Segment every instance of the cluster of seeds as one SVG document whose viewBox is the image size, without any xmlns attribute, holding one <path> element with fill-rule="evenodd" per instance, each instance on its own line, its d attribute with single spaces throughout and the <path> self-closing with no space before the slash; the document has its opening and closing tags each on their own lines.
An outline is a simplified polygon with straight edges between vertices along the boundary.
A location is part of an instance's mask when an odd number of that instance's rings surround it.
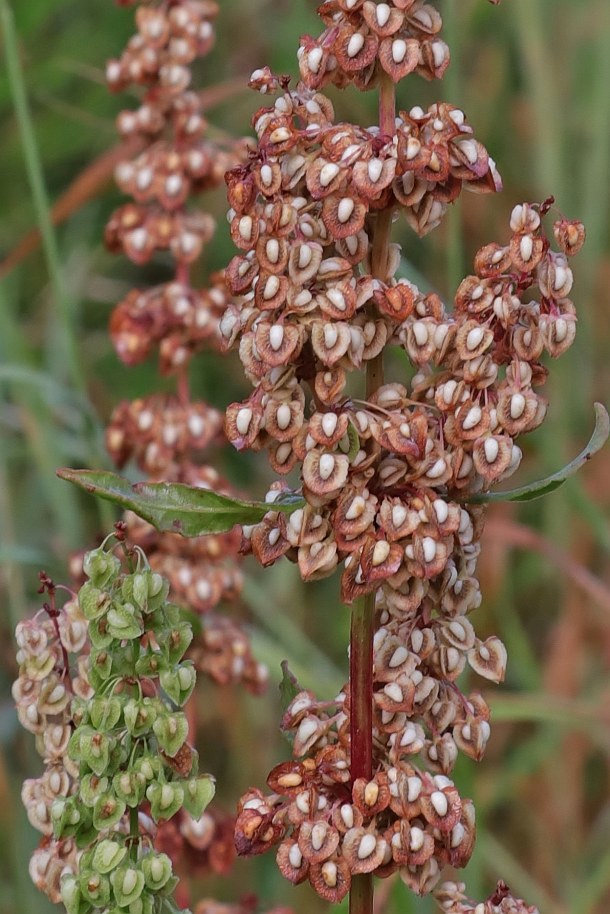
<svg viewBox="0 0 610 914">
<path fill-rule="evenodd" d="M 504 882 L 500 881 L 497 886 L 495 892 L 484 902 L 477 903 L 468 898 L 465 893 L 465 887 L 464 883 L 447 882 L 442 885 L 435 895 L 443 914 L 539 914 L 538 909 L 534 906 L 527 905 L 523 900 L 513 896 Z"/>
<path fill-rule="evenodd" d="M 122 137 L 139 139 L 140 151 L 135 159 L 119 164 L 115 177 L 121 190 L 134 199 L 112 214 L 105 237 L 110 250 L 123 253 L 137 264 L 145 263 L 159 250 L 168 250 L 176 264 L 172 279 L 153 288 L 132 290 L 114 310 L 109 329 L 118 356 L 127 365 L 137 365 L 157 349 L 160 373 L 177 378 L 176 393 L 151 395 L 117 405 L 107 429 L 106 442 L 110 456 L 119 468 L 133 461 L 152 480 L 175 481 L 227 492 L 227 485 L 215 469 L 202 463 L 206 450 L 223 442 L 221 414 L 205 403 L 191 400 L 187 375 L 193 358 L 205 347 L 217 348 L 220 342 L 219 319 L 231 300 L 222 274 L 211 275 L 209 288 L 193 288 L 189 269 L 215 231 L 212 217 L 190 206 L 193 196 L 222 184 L 224 171 L 244 157 L 240 144 L 223 150 L 206 137 L 207 127 L 199 95 L 190 89 L 192 64 L 212 48 L 218 5 L 210 0 L 163 0 L 139 6 L 136 13 L 137 34 L 130 40 L 121 58 L 108 63 L 107 76 L 110 88 L 117 91 L 134 86 L 144 93 L 139 109 L 121 112 L 117 124 Z M 191 543 L 176 534 L 158 534 L 151 526 L 129 514 L 125 516 L 129 541 L 143 547 L 153 570 L 170 579 L 173 599 L 205 615 L 204 633 L 192 650 L 199 668 L 221 682 L 239 682 L 257 693 L 265 688 L 267 671 L 253 658 L 247 636 L 238 625 L 212 613 L 219 604 L 236 600 L 243 583 L 237 559 L 240 539 L 236 533 L 199 538 Z"/>
<path fill-rule="evenodd" d="M 435 227 L 462 188 L 493 192 L 501 185 L 493 162 L 467 126 L 463 112 L 443 103 L 393 116 L 393 70 L 384 64 L 393 43 L 415 41 L 413 71 L 425 66 L 427 40 L 413 23 L 426 22 L 435 37 L 441 24 L 437 12 L 419 2 L 380 4 L 358 0 L 329 0 L 319 11 L 329 28 L 318 42 L 304 38 L 300 60 L 303 81 L 293 92 L 267 69 L 256 71 L 251 84 L 262 92 L 280 91 L 278 102 L 254 115 L 258 152 L 227 175 L 232 237 L 241 251 L 228 266 L 227 279 L 236 303 L 228 307 L 219 325 L 227 346 L 235 346 L 254 389 L 248 400 L 228 407 L 226 434 L 236 448 L 268 449 L 272 468 L 283 477 L 299 468 L 305 505 L 289 515 L 271 510 L 262 522 L 245 530 L 243 547 L 267 566 L 285 555 L 297 563 L 304 581 L 328 576 L 340 565 L 343 602 L 374 598 L 372 776 L 351 776 L 351 683 L 333 703 L 317 701 L 310 692 L 297 694 L 284 719 L 283 728 L 294 735 L 294 761 L 277 766 L 269 777 L 270 796 L 253 789 L 242 798 L 236 830 L 238 852 L 256 855 L 276 845 L 279 869 L 294 883 L 308 879 L 320 896 L 335 902 L 344 897 L 355 874 L 396 872 L 418 894 L 432 891 L 444 866 L 465 867 L 474 846 L 474 809 L 449 780 L 459 752 L 480 760 L 490 736 L 489 709 L 479 693 L 464 695 L 456 682 L 467 665 L 489 681 L 503 680 L 507 653 L 499 638 L 479 639 L 467 615 L 482 602 L 476 568 L 483 526 L 485 492 L 518 469 L 522 454 L 514 439 L 542 424 L 548 403 L 538 391 L 548 375 L 540 356 L 558 357 L 573 343 L 576 325 L 568 260 L 584 243 L 583 225 L 560 218 L 554 223 L 555 251 L 542 225 L 553 201 L 513 208 L 508 243 L 487 245 L 476 254 L 474 274 L 461 283 L 450 311 L 436 294 L 423 295 L 410 281 L 397 277 L 401 249 L 389 242 L 392 219 L 402 210 L 419 235 Z M 333 123 L 332 105 L 317 89 L 327 79 L 343 84 L 349 73 L 360 88 L 373 78 L 380 83 L 380 129 Z M 400 346 L 412 366 L 407 378 L 384 384 L 381 365 L 385 347 Z M 367 369 L 366 399 L 358 399 L 350 373 Z M 274 483 L 268 502 L 289 489 L 288 479 Z"/>
<path fill-rule="evenodd" d="M 119 557 L 105 545 L 87 554 L 83 563 L 87 581 L 78 592 L 78 606 L 87 623 L 91 648 L 87 664 L 89 694 L 72 696 L 67 744 L 63 751 L 77 776 L 72 791 L 57 795 L 50 808 L 52 832 L 56 840 L 73 840 L 81 850 L 76 871 L 62 874 L 61 898 L 69 914 L 88 914 L 95 911 L 126 910 L 154 914 L 177 884 L 169 856 L 154 849 L 156 824 L 169 819 L 183 808 L 197 821 L 215 791 L 211 777 L 198 775 L 197 755 L 187 742 L 188 724 L 182 708 L 194 688 L 196 675 L 192 662 L 183 659 L 193 635 L 179 608 L 167 602 L 169 583 L 149 568 L 141 553 L 126 553 L 126 563 L 135 570 L 125 571 Z"/>
<path fill-rule="evenodd" d="M 352 83 L 362 90 L 373 86 L 378 72 L 382 70 L 396 83 L 414 71 L 428 80 L 442 77 L 450 61 L 449 48 L 439 36 L 442 28 L 442 19 L 437 9 L 423 0 L 391 0 L 385 3 L 372 0 L 323 0 L 318 12 L 327 27 L 320 37 L 315 39 L 309 36 L 302 38 L 298 54 L 301 77 L 309 87 L 317 89 L 331 83 L 340 87 Z"/>
<path fill-rule="evenodd" d="M 22 798 L 30 823 L 44 836 L 40 846 L 34 851 L 29 864 L 31 878 L 39 890 L 43 891 L 53 903 L 60 903 L 60 882 L 62 875 L 76 870 L 76 845 L 73 838 L 54 838 L 51 812 L 53 805 L 59 798 L 72 796 L 77 789 L 78 768 L 66 753 L 72 730 L 71 701 L 75 695 L 85 700 L 92 696 L 86 672 L 87 657 L 83 653 L 87 640 L 87 624 L 74 598 L 69 598 L 62 607 L 57 605 L 55 587 L 44 577 L 44 583 L 48 585 L 50 600 L 33 618 L 19 623 L 16 630 L 18 653 L 19 675 L 12 689 L 19 719 L 23 727 L 35 735 L 37 751 L 44 760 L 45 770 L 41 777 L 24 780 Z"/>
</svg>

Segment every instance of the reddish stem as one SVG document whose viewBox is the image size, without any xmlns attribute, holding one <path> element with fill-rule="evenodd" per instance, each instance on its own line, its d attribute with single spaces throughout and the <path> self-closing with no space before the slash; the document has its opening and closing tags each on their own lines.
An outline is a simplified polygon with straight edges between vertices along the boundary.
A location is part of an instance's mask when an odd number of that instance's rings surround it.
<svg viewBox="0 0 610 914">
<path fill-rule="evenodd" d="M 372 734 L 373 728 L 373 646 L 375 611 L 375 592 L 360 599 L 352 614 L 350 640 L 350 745 L 352 782 L 359 778 L 371 779 L 373 772 Z M 371 261 L 371 270 L 374 277 L 384 281 L 389 280 L 388 271 L 389 249 L 393 209 L 389 207 L 377 214 L 373 231 Z M 392 137 L 395 133 L 395 87 L 390 77 L 383 72 L 380 77 L 379 100 L 379 121 L 381 136 Z M 355 877 L 352 882 L 349 908 L 350 914 L 373 914 L 373 876 L 369 874 Z M 384 383 L 383 352 L 367 363 L 366 380 L 366 393 L 367 399 Z"/>
</svg>

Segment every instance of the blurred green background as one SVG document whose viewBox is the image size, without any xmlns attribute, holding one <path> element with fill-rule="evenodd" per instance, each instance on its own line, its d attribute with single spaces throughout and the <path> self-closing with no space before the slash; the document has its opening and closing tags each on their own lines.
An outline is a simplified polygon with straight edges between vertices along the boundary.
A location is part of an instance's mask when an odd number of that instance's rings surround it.
<svg viewBox="0 0 610 914">
<path fill-rule="evenodd" d="M 8 79 L 0 79 L 0 260 L 5 260 L 0 289 L 0 671 L 0 912 L 42 914 L 50 908 L 29 883 L 26 860 L 37 839 L 27 824 L 19 800 L 20 782 L 40 769 L 29 735 L 19 733 L 9 691 L 15 670 L 11 637 L 15 622 L 36 607 L 37 569 L 62 578 L 69 550 L 89 545 L 113 516 L 54 478 L 57 465 L 105 465 L 101 430 L 114 404 L 160 387 L 154 361 L 133 370 L 118 364 L 105 329 L 111 309 L 128 288 L 165 275 L 162 261 L 144 271 L 106 253 L 101 242 L 104 221 L 120 199 L 108 176 L 105 154 L 117 143 L 112 119 L 126 100 L 108 95 L 102 82 L 105 59 L 119 53 L 132 30 L 133 9 L 119 9 L 109 0 L 0 0 L 5 65 L 20 62 L 35 130 L 35 148 L 18 126 Z M 462 792 L 475 797 L 480 841 L 465 877 L 472 897 L 485 897 L 499 875 L 545 914 L 605 914 L 610 908 L 610 522 L 610 448 L 545 502 L 492 508 L 480 567 L 484 601 L 474 620 L 481 634 L 499 633 L 508 646 L 510 661 L 505 687 L 486 690 L 495 720 L 490 748 L 483 763 L 462 762 L 455 775 Z M 439 231 L 421 242 L 402 229 L 406 275 L 449 296 L 481 243 L 506 237 L 507 218 L 514 203 L 555 195 L 560 211 L 587 224 L 588 242 L 575 264 L 579 333 L 576 345 L 553 370 L 548 390 L 552 407 L 545 427 L 526 442 L 523 480 L 557 469 L 585 443 L 593 425 L 593 400 L 610 400 L 610 277 L 609 222 L 610 172 L 610 4 L 605 0 L 506 0 L 497 8 L 482 0 L 443 0 L 443 10 L 454 61 L 442 85 L 410 79 L 399 89 L 403 108 L 443 98 L 464 107 L 476 133 L 497 161 L 506 183 L 502 196 L 464 198 Z M 277 733 L 279 662 L 286 656 L 303 684 L 330 696 L 345 677 L 348 612 L 337 604 L 337 581 L 303 587 L 288 563 L 263 572 L 248 562 L 246 598 L 236 612 L 248 620 L 258 654 L 273 669 L 269 695 L 261 699 L 205 687 L 200 701 L 203 766 L 219 774 L 219 794 L 228 807 L 251 784 L 263 785 L 267 770 L 288 754 Z M 222 0 L 217 48 L 196 71 L 199 86 L 219 88 L 209 115 L 213 130 L 243 135 L 260 98 L 241 88 L 252 68 L 269 63 L 278 72 L 295 73 L 294 52 L 299 34 L 318 31 L 313 3 L 303 0 Z M 197 897 L 256 891 L 262 905 L 289 904 L 304 913 L 323 908 L 307 886 L 293 889 L 278 876 L 271 858 L 238 863 L 235 878 L 202 882 Z M 200 357 L 193 380 L 196 391 L 220 407 L 248 390 L 236 358 Z M 261 494 L 269 477 L 263 456 L 226 454 L 218 459 L 241 488 Z M 216 243 L 197 269 L 199 279 L 232 256 L 221 191 L 204 203 L 219 219 Z M 27 154 L 35 177 L 37 152 L 49 200 L 69 214 L 41 247 L 35 240 L 26 255 L 21 243 L 35 227 L 49 228 L 44 189 L 28 178 Z M 431 902 L 414 900 L 400 883 L 381 884 L 379 911 L 428 914 Z M 349 90 L 335 101 L 342 117 L 368 124 L 375 119 L 375 102 Z M 13 12 L 17 40 L 11 41 L 9 6 Z"/>
</svg>

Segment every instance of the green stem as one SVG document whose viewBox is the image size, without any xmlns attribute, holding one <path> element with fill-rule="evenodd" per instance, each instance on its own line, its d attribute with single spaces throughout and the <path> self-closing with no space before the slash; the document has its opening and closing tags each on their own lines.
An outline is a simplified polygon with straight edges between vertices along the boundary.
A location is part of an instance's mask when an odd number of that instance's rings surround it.
<svg viewBox="0 0 610 914">
<path fill-rule="evenodd" d="M 50 214 L 50 206 L 27 97 L 22 66 L 19 58 L 18 43 L 13 14 L 7 0 L 0 0 L 0 21 L 2 25 L 3 40 L 10 90 L 19 129 L 27 174 L 41 236 L 43 248 L 52 289 L 63 327 L 66 361 L 74 387 L 81 392 L 86 392 L 86 383 L 78 355 L 78 348 L 73 326 L 71 302 L 64 282 L 57 241 Z"/>
</svg>

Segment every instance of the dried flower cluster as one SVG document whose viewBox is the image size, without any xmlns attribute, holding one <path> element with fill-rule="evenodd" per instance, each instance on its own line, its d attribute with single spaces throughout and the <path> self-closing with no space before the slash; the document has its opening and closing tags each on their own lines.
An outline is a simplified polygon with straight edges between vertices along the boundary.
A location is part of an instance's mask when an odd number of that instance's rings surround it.
<svg viewBox="0 0 610 914">
<path fill-rule="evenodd" d="M 83 652 L 87 642 L 87 624 L 75 598 L 71 595 L 61 607 L 56 602 L 56 589 L 46 575 L 41 575 L 44 589 L 48 592 L 49 600 L 33 618 L 19 623 L 16 630 L 18 653 L 19 675 L 12 688 L 20 724 L 36 736 L 36 748 L 44 761 L 45 769 L 42 777 L 24 780 L 22 798 L 30 823 L 44 836 L 39 847 L 33 853 L 29 866 L 31 878 L 39 890 L 43 891 L 54 904 L 61 901 L 60 882 L 62 874 L 76 871 L 77 848 L 73 838 L 58 838 L 53 835 L 51 811 L 56 799 L 72 796 L 78 789 L 78 766 L 67 756 L 67 747 L 72 734 L 71 702 L 75 695 L 86 701 L 92 694 L 87 675 L 87 656 Z"/>
<path fill-rule="evenodd" d="M 178 607 L 167 602 L 169 583 L 150 569 L 141 551 L 124 549 L 123 563 L 107 543 L 85 555 L 84 567 L 88 580 L 79 590 L 78 605 L 87 622 L 91 649 L 86 666 L 90 692 L 85 696 L 74 695 L 70 706 L 71 724 L 65 755 L 77 774 L 72 793 L 58 795 L 51 805 L 50 816 L 55 839 L 73 839 L 80 850 L 77 871 L 61 874 L 61 898 L 69 914 L 125 909 L 146 914 L 160 911 L 160 900 L 172 894 L 176 884 L 170 857 L 153 849 L 156 824 L 170 819 L 183 808 L 197 821 L 214 794 L 214 784 L 209 775 L 199 775 L 197 754 L 188 743 L 188 724 L 182 708 L 191 694 L 197 678 L 192 662 L 183 659 L 194 633 Z M 124 532 L 118 524 L 121 545 Z"/>
<path fill-rule="evenodd" d="M 188 204 L 195 196 L 222 183 L 224 172 L 244 154 L 238 143 L 223 149 L 206 137 L 207 126 L 200 97 L 191 87 L 191 64 L 211 51 L 218 6 L 213 0 L 164 1 L 139 5 L 136 14 L 137 33 L 129 42 L 121 58 L 108 63 L 107 76 L 110 89 L 117 91 L 136 85 L 145 91 L 139 109 L 123 111 L 118 118 L 118 130 L 125 139 L 137 138 L 144 147 L 134 159 L 120 163 L 115 174 L 120 189 L 134 199 L 112 214 L 105 237 L 111 251 L 122 252 L 136 264 L 145 264 L 156 252 L 168 250 L 176 264 L 173 279 L 152 288 L 131 291 L 112 313 L 110 331 L 118 356 L 128 365 L 138 364 L 158 348 L 160 373 L 177 376 L 176 394 L 153 394 L 134 401 L 120 403 L 113 413 L 106 436 L 109 454 L 119 469 L 132 460 L 153 480 L 176 481 L 227 492 L 227 484 L 213 467 L 201 463 L 204 451 L 223 442 L 221 414 L 203 402 L 194 402 L 189 395 L 188 371 L 192 359 L 206 346 L 219 346 L 219 319 L 229 301 L 223 274 L 212 275 L 209 288 L 193 288 L 189 270 L 215 232 L 213 218 Z M 219 534 L 188 542 L 176 534 L 158 534 L 149 524 L 127 514 L 129 540 L 143 547 L 154 570 L 169 578 L 174 599 L 204 615 L 202 636 L 193 653 L 199 668 L 220 683 L 240 682 L 256 694 L 265 688 L 268 673 L 253 657 L 247 636 L 238 624 L 212 612 L 220 603 L 235 600 L 243 584 L 237 561 L 239 532 Z"/>
<path fill-rule="evenodd" d="M 396 278 L 401 249 L 390 242 L 391 223 L 400 211 L 420 236 L 434 228 L 463 188 L 487 192 L 501 187 L 494 163 L 472 134 L 462 111 L 444 103 L 395 114 L 393 84 L 409 72 L 440 77 L 448 62 L 438 11 L 418 0 L 396 0 L 392 3 L 328 0 L 318 10 L 327 27 L 320 39 L 302 38 L 299 60 L 302 81 L 293 91 L 267 69 L 256 71 L 251 84 L 263 93 L 280 92 L 276 103 L 255 113 L 258 152 L 227 176 L 232 237 L 241 251 L 226 270 L 230 290 L 237 298 L 220 321 L 227 346 L 236 345 L 254 392 L 227 410 L 227 436 L 237 448 L 268 449 L 272 468 L 282 476 L 299 467 L 305 504 L 291 515 L 270 511 L 263 522 L 246 531 L 244 544 L 265 566 L 285 555 L 297 562 L 303 580 L 326 577 L 342 564 L 341 595 L 347 604 L 364 597 L 374 619 L 372 691 L 364 701 L 373 705 L 370 775 L 354 775 L 354 714 L 354 677 L 335 702 L 319 702 L 309 691 L 295 695 L 282 724 L 294 737 L 294 761 L 278 765 L 269 776 L 270 796 L 253 789 L 242 798 L 236 830 L 238 852 L 256 855 L 276 845 L 279 869 L 293 884 L 308 879 L 320 896 L 337 903 L 349 890 L 353 876 L 368 873 L 385 876 L 397 870 L 414 892 L 431 892 L 446 865 L 466 865 L 474 845 L 474 809 L 449 779 L 459 751 L 480 760 L 490 735 L 488 706 L 477 692 L 465 697 L 455 683 L 467 664 L 485 678 L 499 683 L 504 677 L 507 651 L 496 636 L 481 642 L 467 616 L 481 601 L 476 571 L 485 510 L 470 501 L 518 469 L 522 453 L 514 439 L 541 424 L 548 404 L 537 390 L 546 378 L 542 352 L 556 358 L 572 344 L 576 327 L 568 259 L 585 240 L 582 225 L 559 219 L 553 228 L 560 251 L 553 250 L 541 222 L 551 204 L 518 206 L 512 211 L 509 242 L 485 246 L 476 256 L 474 273 L 459 286 L 451 312 L 435 294 L 424 295 L 408 280 Z M 327 82 L 344 83 L 380 87 L 380 125 L 366 128 L 335 122 L 332 105 L 318 90 Z M 414 370 L 410 381 L 383 383 L 382 356 L 389 344 L 403 348 Z M 347 373 L 367 369 L 366 399 L 357 399 Z M 271 499 L 289 487 L 280 481 Z"/>
<path fill-rule="evenodd" d="M 477 903 L 470 900 L 465 894 L 465 887 L 463 883 L 446 882 L 435 894 L 437 899 L 444 914 L 538 914 L 538 909 L 534 906 L 527 905 L 522 899 L 515 898 L 505 884 L 500 881 L 497 886 L 495 891 L 485 902 Z"/>
</svg>

